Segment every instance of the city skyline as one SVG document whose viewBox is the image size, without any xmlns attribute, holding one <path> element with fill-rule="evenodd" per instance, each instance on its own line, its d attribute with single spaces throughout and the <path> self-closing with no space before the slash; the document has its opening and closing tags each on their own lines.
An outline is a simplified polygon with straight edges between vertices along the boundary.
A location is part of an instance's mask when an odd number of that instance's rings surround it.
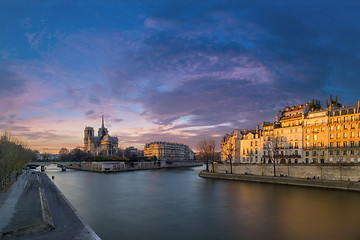
<svg viewBox="0 0 360 240">
<path fill-rule="evenodd" d="M 138 1 L 134 3 L 127 1 L 79 1 L 31 2 L 15 0 L 0 3 L 0 130 L 8 131 L 27 143 L 30 148 L 55 153 L 62 147 L 72 148 L 83 145 L 83 130 L 85 126 L 94 126 L 97 130 L 101 125 L 101 113 L 105 114 L 105 124 L 112 136 L 118 136 L 120 147 L 133 146 L 141 149 L 145 143 L 156 141 L 178 142 L 189 145 L 193 150 L 202 138 L 214 138 L 220 151 L 220 139 L 235 128 L 252 129 L 263 121 L 274 121 L 276 112 L 287 105 L 291 106 L 305 103 L 312 99 L 320 99 L 324 105 L 331 94 L 345 105 L 355 105 L 359 99 L 360 81 L 360 22 L 357 15 L 360 9 L 360 3 L 351 0 L 339 4 L 335 1 L 315 1 L 307 3 L 292 1 L 191 1 Z"/>
</svg>

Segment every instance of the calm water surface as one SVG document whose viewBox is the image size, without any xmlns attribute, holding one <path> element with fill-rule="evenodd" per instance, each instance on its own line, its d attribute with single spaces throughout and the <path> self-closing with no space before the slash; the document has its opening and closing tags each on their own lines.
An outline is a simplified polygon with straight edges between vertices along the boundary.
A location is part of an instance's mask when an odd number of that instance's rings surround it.
<svg viewBox="0 0 360 240">
<path fill-rule="evenodd" d="M 106 174 L 78 171 L 60 172 L 49 167 L 47 172 L 49 176 L 55 176 L 55 183 L 77 210 L 82 217 L 102 239 L 207 239 L 352 239 L 360 239 L 360 193 L 253 183 L 206 179 L 198 177 L 198 172 L 203 168 L 196 168 L 140 171 Z"/>
</svg>

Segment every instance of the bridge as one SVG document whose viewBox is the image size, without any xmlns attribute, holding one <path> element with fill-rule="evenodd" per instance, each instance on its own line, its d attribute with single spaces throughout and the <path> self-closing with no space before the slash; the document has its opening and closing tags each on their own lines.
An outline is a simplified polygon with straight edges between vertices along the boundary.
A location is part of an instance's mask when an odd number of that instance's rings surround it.
<svg viewBox="0 0 360 240">
<path fill-rule="evenodd" d="M 26 164 L 29 165 L 44 166 L 48 166 L 52 164 L 58 165 L 60 167 L 65 166 L 65 167 L 71 164 L 80 164 L 80 162 L 68 162 L 54 161 L 46 162 L 40 161 L 36 161 L 38 162 L 33 162 Z"/>
</svg>

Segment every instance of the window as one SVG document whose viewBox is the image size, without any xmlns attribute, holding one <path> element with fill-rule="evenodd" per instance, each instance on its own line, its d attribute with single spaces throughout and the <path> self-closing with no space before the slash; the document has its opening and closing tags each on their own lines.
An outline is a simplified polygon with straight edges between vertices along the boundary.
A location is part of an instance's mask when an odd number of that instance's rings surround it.
<svg viewBox="0 0 360 240">
<path fill-rule="evenodd" d="M 309 139 L 309 135 L 306 135 L 305 139 L 308 140 Z"/>
<path fill-rule="evenodd" d="M 346 115 L 344 118 L 344 122 L 347 122 L 348 121 L 348 117 Z"/>
<path fill-rule="evenodd" d="M 313 151 L 312 154 L 312 156 L 316 156 L 316 151 Z"/>
<path fill-rule="evenodd" d="M 347 129 L 347 125 L 344 125 L 344 129 Z"/>
<path fill-rule="evenodd" d="M 347 142 L 343 142 L 343 147 L 347 147 Z"/>
<path fill-rule="evenodd" d="M 350 147 L 355 147 L 355 142 L 354 141 L 350 141 Z"/>
<path fill-rule="evenodd" d="M 330 121 L 331 125 L 332 124 L 334 123 L 334 119 L 333 117 Z"/>
<path fill-rule="evenodd" d="M 354 138 L 355 137 L 355 133 L 353 132 L 351 132 L 350 135 L 351 138 Z"/>
<path fill-rule="evenodd" d="M 351 129 L 354 129 L 355 128 L 355 124 L 353 122 L 351 125 Z"/>
<path fill-rule="evenodd" d="M 330 142 L 330 147 L 333 147 L 333 142 Z"/>
<path fill-rule="evenodd" d="M 355 121 L 355 116 L 351 116 L 351 121 Z"/>
<path fill-rule="evenodd" d="M 305 156 L 309 156 L 309 152 L 307 150 L 305 153 Z"/>
<path fill-rule="evenodd" d="M 315 135 L 317 134 L 313 135 L 313 140 L 315 140 L 316 142 L 317 138 L 317 135 Z"/>
<path fill-rule="evenodd" d="M 340 125 L 337 125 L 336 128 L 338 130 L 340 130 Z"/>
<path fill-rule="evenodd" d="M 333 151 L 331 150 L 329 150 L 329 155 L 333 155 Z"/>
<path fill-rule="evenodd" d="M 341 118 L 339 116 L 337 119 L 338 124 L 339 123 L 341 122 Z"/>
<path fill-rule="evenodd" d="M 340 137 L 340 133 L 337 133 L 336 136 L 337 139 L 341 138 Z"/>
<path fill-rule="evenodd" d="M 343 133 L 343 138 L 347 138 L 347 133 L 345 133 L 347 132 Z"/>
<path fill-rule="evenodd" d="M 343 155 L 347 155 L 347 151 L 345 149 L 343 152 Z"/>
<path fill-rule="evenodd" d="M 336 148 L 337 146 L 339 149 L 340 145 L 340 142 L 337 142 L 336 144 Z"/>
<path fill-rule="evenodd" d="M 334 130 L 334 126 L 332 124 L 330 127 L 330 131 L 333 131 Z"/>
<path fill-rule="evenodd" d="M 331 132 L 330 137 L 331 140 L 332 138 L 333 140 L 334 136 Z"/>
<path fill-rule="evenodd" d="M 257 146 L 257 141 L 255 141 L 255 146 Z"/>
</svg>

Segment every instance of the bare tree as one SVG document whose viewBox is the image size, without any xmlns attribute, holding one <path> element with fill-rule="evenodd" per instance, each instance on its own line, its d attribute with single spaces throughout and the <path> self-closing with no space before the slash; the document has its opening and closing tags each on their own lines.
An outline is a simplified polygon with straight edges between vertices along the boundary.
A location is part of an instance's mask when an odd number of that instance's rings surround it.
<svg viewBox="0 0 360 240">
<path fill-rule="evenodd" d="M 213 172 L 214 170 L 214 162 L 213 164 L 215 157 L 215 148 L 216 144 L 214 140 L 212 139 L 202 139 L 197 146 L 197 148 L 199 152 L 199 156 L 202 161 L 206 164 L 206 171 L 209 171 L 209 163 L 212 163 L 213 165 Z"/>
<path fill-rule="evenodd" d="M 229 148 L 227 150 L 227 159 L 230 163 L 230 172 L 232 175 L 233 171 L 233 166 L 232 162 L 234 151 L 233 144 L 231 141 Z"/>
<path fill-rule="evenodd" d="M 269 159 L 272 161 L 273 165 L 274 176 L 276 176 L 276 165 L 275 156 L 277 152 L 277 141 L 276 137 L 269 137 L 267 142 L 266 145 L 267 151 L 268 149 Z"/>
</svg>

